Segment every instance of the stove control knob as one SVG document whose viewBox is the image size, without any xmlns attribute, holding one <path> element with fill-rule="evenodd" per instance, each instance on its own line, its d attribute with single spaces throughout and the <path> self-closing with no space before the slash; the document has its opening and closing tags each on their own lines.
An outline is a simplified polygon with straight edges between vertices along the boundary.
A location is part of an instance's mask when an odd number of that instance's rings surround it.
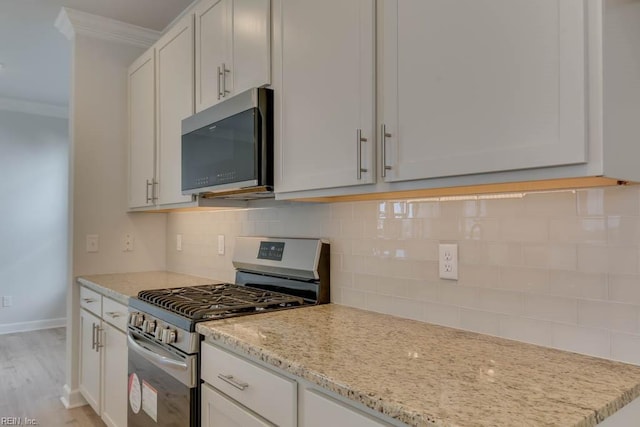
<svg viewBox="0 0 640 427">
<path fill-rule="evenodd" d="M 153 320 L 146 319 L 143 321 L 142 328 L 143 332 L 150 333 L 154 333 L 155 329 L 155 324 L 157 323 Z"/>
<path fill-rule="evenodd" d="M 163 330 L 161 326 L 159 324 L 155 329 L 154 334 L 155 338 L 160 341 L 162 340 L 162 332 Z"/>
<path fill-rule="evenodd" d="M 164 343 L 169 344 L 174 343 L 176 340 L 176 331 L 169 328 L 164 328 L 166 329 L 162 329 L 161 337 L 161 341 Z"/>
<path fill-rule="evenodd" d="M 143 325 L 144 321 L 144 316 L 142 313 L 136 312 L 132 312 L 129 319 L 129 324 L 132 326 L 136 327 L 140 327 Z"/>
</svg>

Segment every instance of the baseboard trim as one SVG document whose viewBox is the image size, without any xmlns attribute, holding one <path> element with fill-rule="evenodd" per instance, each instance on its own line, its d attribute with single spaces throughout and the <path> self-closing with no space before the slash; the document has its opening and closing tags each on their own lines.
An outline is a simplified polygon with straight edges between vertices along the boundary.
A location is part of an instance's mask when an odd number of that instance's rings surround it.
<svg viewBox="0 0 640 427">
<path fill-rule="evenodd" d="M 71 409 L 87 405 L 88 403 L 84 398 L 78 389 L 72 391 L 66 383 L 63 387 L 63 393 L 60 399 L 66 409 Z"/>
<path fill-rule="evenodd" d="M 15 323 L 9 324 L 0 324 L 0 335 L 21 332 L 33 331 L 38 330 L 55 328 L 62 327 L 66 326 L 66 318 L 59 318 L 55 319 L 49 319 L 33 321 Z"/>
</svg>

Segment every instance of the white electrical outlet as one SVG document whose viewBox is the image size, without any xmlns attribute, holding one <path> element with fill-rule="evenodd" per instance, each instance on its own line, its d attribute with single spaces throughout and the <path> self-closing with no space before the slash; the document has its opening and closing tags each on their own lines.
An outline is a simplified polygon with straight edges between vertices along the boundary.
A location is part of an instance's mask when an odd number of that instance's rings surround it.
<svg viewBox="0 0 640 427">
<path fill-rule="evenodd" d="M 89 234 L 91 235 L 86 235 L 86 252 L 90 253 L 94 253 L 99 252 L 99 235 L 95 234 Z"/>
<path fill-rule="evenodd" d="M 218 235 L 218 255 L 224 255 L 225 253 L 225 236 L 223 235 Z"/>
<path fill-rule="evenodd" d="M 439 274 L 440 278 L 450 280 L 458 280 L 458 244 L 439 244 Z"/>
<path fill-rule="evenodd" d="M 176 250 L 178 251 L 182 251 L 182 236 L 181 234 L 177 234 L 176 237 Z"/>
<path fill-rule="evenodd" d="M 4 296 L 3 299 L 3 307 L 11 307 L 12 305 L 12 296 Z"/>
<path fill-rule="evenodd" d="M 123 251 L 133 251 L 134 247 L 134 238 L 132 234 L 127 232 L 124 236 L 123 241 Z"/>
</svg>

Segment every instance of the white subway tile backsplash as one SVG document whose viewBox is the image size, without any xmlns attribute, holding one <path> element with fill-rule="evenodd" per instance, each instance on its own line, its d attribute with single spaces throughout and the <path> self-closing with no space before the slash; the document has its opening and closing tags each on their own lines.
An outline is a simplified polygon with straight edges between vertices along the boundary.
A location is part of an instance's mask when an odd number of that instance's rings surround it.
<svg viewBox="0 0 640 427">
<path fill-rule="evenodd" d="M 525 317 L 527 317 L 550 321 L 577 324 L 578 320 L 578 300 L 575 299 L 535 294 L 526 294 L 524 298 L 525 302 Z"/>
<path fill-rule="evenodd" d="M 466 330 L 497 336 L 500 330 L 500 315 L 491 312 L 487 312 L 462 308 L 460 311 L 460 327 Z"/>
<path fill-rule="evenodd" d="M 477 288 L 461 286 L 450 282 L 446 282 L 440 286 L 440 302 L 449 305 L 454 305 L 460 307 L 472 308 L 477 306 L 480 290 Z"/>
<path fill-rule="evenodd" d="M 612 333 L 611 346 L 611 358 L 624 362 L 640 365 L 640 336 L 636 335 L 617 333 Z"/>
<path fill-rule="evenodd" d="M 611 331 L 604 329 L 589 328 L 557 323 L 552 325 L 552 346 L 557 348 L 598 357 L 611 357 Z"/>
<path fill-rule="evenodd" d="M 424 302 L 424 321 L 435 324 L 451 327 L 460 328 L 460 308 L 455 306 L 429 302 Z"/>
<path fill-rule="evenodd" d="M 332 302 L 464 329 L 640 364 L 640 242 L 640 186 L 627 187 L 528 194 L 524 198 L 445 201 L 413 201 L 409 200 L 313 204 L 295 203 L 276 208 L 206 212 L 170 213 L 167 222 L 167 266 L 169 270 L 232 281 L 234 272 L 231 262 L 235 235 L 279 235 L 295 237 L 324 237 L 332 243 Z M 459 243 L 459 281 L 446 281 L 438 278 L 438 245 L 442 242 Z M 217 234 L 225 234 L 228 254 L 217 256 Z M 175 234 L 183 234 L 183 251 L 175 250 Z"/>
<path fill-rule="evenodd" d="M 578 213 L 576 206 L 577 202 L 576 191 L 560 191 L 551 193 L 538 193 L 528 194 L 524 197 L 525 215 L 530 216 L 561 217 L 569 217 L 574 216 Z"/>
<path fill-rule="evenodd" d="M 609 260 L 608 247 L 604 245 L 578 245 L 577 249 L 578 263 L 578 271 L 592 273 L 609 273 Z"/>
<path fill-rule="evenodd" d="M 574 271 L 561 271 L 553 270 L 549 272 L 549 287 L 548 292 L 553 295 L 577 298 L 603 300 L 607 300 L 609 295 L 608 278 L 607 274 L 601 273 L 585 273 Z"/>
<path fill-rule="evenodd" d="M 549 240 L 549 231 L 548 220 L 544 218 L 518 218 L 505 218 L 501 223 L 501 240 L 513 242 L 545 242 Z"/>
<path fill-rule="evenodd" d="M 578 324 L 582 326 L 597 327 L 605 328 L 617 331 L 632 333 L 639 333 L 639 319 L 640 307 L 632 305 L 605 301 L 578 300 Z"/>
<path fill-rule="evenodd" d="M 606 218 L 602 217 L 590 217 L 586 218 L 580 217 L 565 217 L 561 218 L 552 218 L 549 223 L 550 237 L 550 241 L 555 242 L 590 243 L 600 243 L 605 244 L 607 241 L 607 225 Z"/>
<path fill-rule="evenodd" d="M 501 279 L 499 288 L 502 289 L 521 291 L 542 294 L 547 293 L 549 286 L 549 271 L 544 269 L 539 269 L 523 267 L 505 267 L 501 269 Z"/>
<path fill-rule="evenodd" d="M 525 295 L 520 292 L 507 291 L 488 289 L 481 289 L 479 292 L 479 298 L 476 307 L 485 311 L 496 313 L 516 315 L 520 315 L 524 314 L 525 308 Z"/>
<path fill-rule="evenodd" d="M 611 274 L 609 277 L 609 300 L 633 304 L 640 305 L 640 277 L 633 275 L 623 275 Z"/>
<path fill-rule="evenodd" d="M 511 339 L 538 345 L 548 346 L 552 346 L 552 322 L 526 318 L 510 315 L 500 316 L 500 336 Z"/>
</svg>

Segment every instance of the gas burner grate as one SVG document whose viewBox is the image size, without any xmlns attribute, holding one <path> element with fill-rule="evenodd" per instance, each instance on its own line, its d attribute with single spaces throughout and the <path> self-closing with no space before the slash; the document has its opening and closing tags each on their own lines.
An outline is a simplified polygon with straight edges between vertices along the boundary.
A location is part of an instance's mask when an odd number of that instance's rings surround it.
<svg viewBox="0 0 640 427">
<path fill-rule="evenodd" d="M 238 285 L 222 283 L 189 287 L 149 290 L 139 292 L 138 299 L 163 308 L 193 320 L 199 320 L 232 317 L 255 311 L 265 311 L 304 304 L 304 300 L 299 297 Z"/>
</svg>

